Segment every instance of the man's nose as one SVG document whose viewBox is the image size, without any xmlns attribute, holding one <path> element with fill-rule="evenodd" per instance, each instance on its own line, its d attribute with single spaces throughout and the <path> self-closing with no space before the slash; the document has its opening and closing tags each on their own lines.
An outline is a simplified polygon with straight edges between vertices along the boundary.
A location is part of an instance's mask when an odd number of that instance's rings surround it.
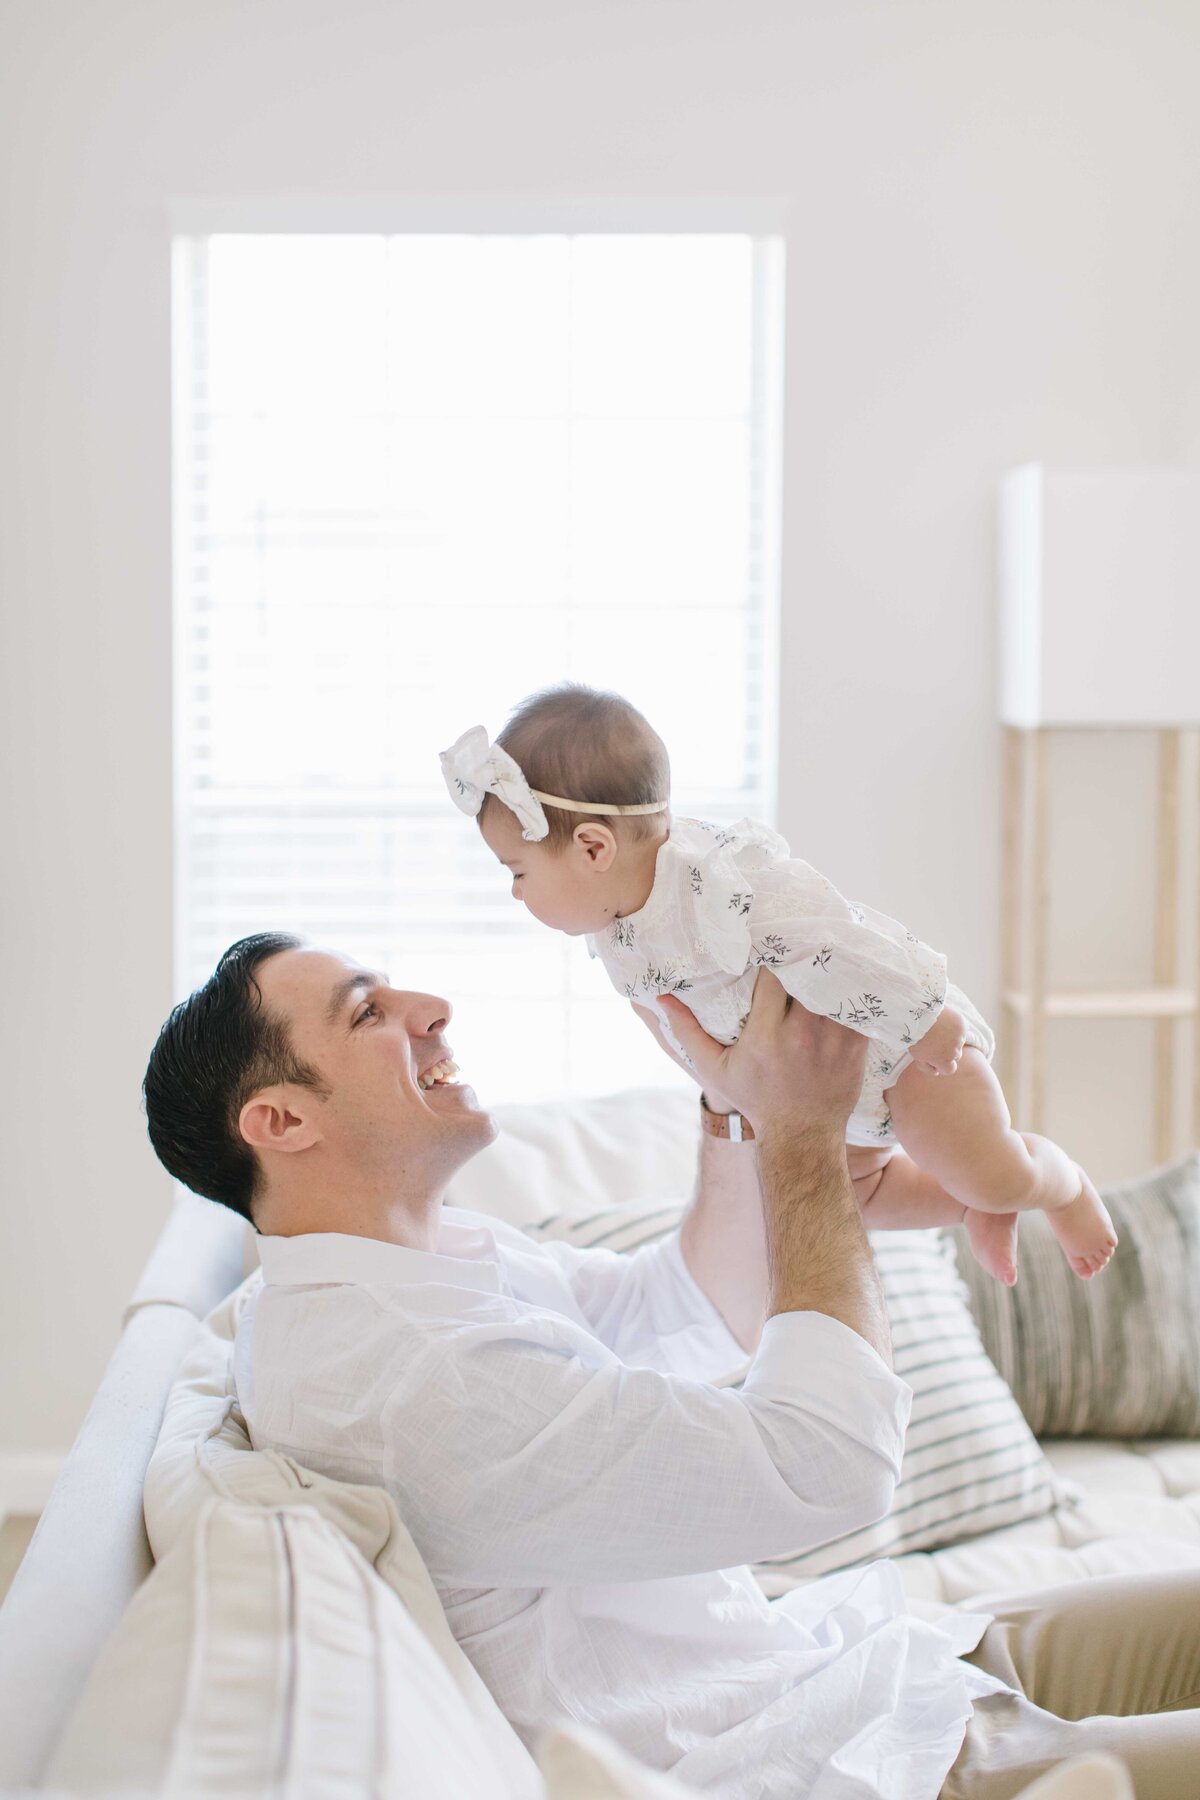
<svg viewBox="0 0 1200 1800">
<path fill-rule="evenodd" d="M 452 1006 L 448 1000 L 440 996 L 419 993 L 407 995 L 406 1022 L 413 1036 L 437 1036 L 446 1029 L 452 1016 Z"/>
</svg>

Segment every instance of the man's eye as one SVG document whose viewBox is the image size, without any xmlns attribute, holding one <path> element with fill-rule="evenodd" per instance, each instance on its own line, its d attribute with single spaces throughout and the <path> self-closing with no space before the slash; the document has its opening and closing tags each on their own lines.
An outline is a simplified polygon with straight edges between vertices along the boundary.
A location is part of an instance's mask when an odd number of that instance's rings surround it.
<svg viewBox="0 0 1200 1800">
<path fill-rule="evenodd" d="M 378 1016 L 379 1012 L 378 1006 L 374 1002 L 370 1002 L 365 1005 L 363 1009 L 353 1022 L 356 1027 L 369 1017 Z"/>
</svg>

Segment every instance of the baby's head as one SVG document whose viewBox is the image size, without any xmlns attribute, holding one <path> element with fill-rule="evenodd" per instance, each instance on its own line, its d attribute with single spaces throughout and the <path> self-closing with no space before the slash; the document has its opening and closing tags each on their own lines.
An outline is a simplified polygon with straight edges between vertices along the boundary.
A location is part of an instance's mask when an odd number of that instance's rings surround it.
<svg viewBox="0 0 1200 1800">
<path fill-rule="evenodd" d="M 598 932 L 615 916 L 638 910 L 649 894 L 658 849 L 669 833 L 668 811 L 616 816 L 570 811 L 544 804 L 549 833 L 541 842 L 525 842 L 516 816 L 493 794 L 487 793 L 477 819 L 487 845 L 512 875 L 513 892 L 541 922 L 571 935 Z M 571 682 L 535 693 L 517 707 L 495 741 L 514 758 L 532 789 L 577 802 L 610 805 L 646 805 L 668 801 L 671 775 L 665 746 L 641 714 L 622 697 Z"/>
</svg>

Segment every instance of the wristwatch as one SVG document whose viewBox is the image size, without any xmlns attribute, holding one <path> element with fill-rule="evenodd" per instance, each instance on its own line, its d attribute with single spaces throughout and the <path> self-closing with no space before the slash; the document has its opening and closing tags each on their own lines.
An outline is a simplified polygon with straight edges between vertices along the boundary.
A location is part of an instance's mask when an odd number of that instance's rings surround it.
<svg viewBox="0 0 1200 1800">
<path fill-rule="evenodd" d="M 700 1099 L 700 1113 L 702 1129 L 710 1136 L 735 1142 L 754 1141 L 755 1135 L 751 1122 L 740 1112 L 735 1110 L 727 1113 L 714 1112 L 708 1106 L 702 1092 Z"/>
</svg>

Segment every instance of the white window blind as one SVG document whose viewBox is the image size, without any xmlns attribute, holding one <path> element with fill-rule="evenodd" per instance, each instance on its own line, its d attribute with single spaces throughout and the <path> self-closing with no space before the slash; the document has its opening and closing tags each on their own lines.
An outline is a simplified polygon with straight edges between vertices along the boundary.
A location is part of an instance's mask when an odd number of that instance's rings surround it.
<svg viewBox="0 0 1200 1800">
<path fill-rule="evenodd" d="M 176 242 L 176 682 L 178 975 L 182 992 L 202 981 L 229 942 L 257 929 L 292 928 L 455 1003 L 451 1035 L 465 1073 L 487 1100 L 605 1091 L 674 1074 L 577 941 L 536 926 L 442 784 L 436 752 L 478 721 L 494 734 L 516 700 L 568 676 L 625 693 L 664 735 L 673 761 L 675 810 L 724 820 L 773 812 L 774 585 L 780 251 L 776 240 L 720 235 L 209 235 Z"/>
</svg>

